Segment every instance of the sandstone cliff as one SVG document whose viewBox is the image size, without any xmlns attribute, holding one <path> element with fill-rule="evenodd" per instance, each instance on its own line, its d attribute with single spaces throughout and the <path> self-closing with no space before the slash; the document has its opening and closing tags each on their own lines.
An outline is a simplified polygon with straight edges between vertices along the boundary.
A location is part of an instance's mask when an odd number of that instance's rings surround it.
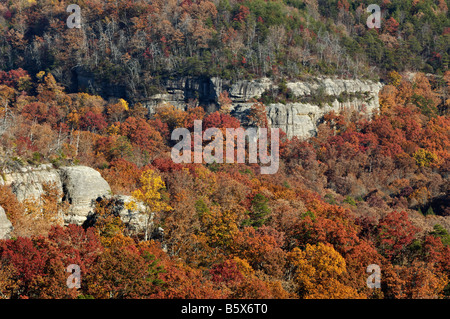
<svg viewBox="0 0 450 319">
<path fill-rule="evenodd" d="M 11 171 L 4 171 L 0 180 L 0 184 L 10 186 L 19 201 L 24 201 L 25 199 L 36 200 L 43 194 L 45 185 L 53 185 L 60 195 L 59 200 L 69 202 L 69 210 L 64 216 L 64 220 L 65 224 L 76 224 L 80 225 L 84 223 L 92 213 L 97 200 L 106 197 L 112 196 L 109 184 L 101 177 L 99 172 L 89 167 L 79 166 L 53 168 L 51 164 L 46 164 L 35 167 L 24 167 L 19 170 Z M 116 208 L 118 214 L 132 233 L 138 233 L 143 231 L 147 224 L 147 217 L 142 213 L 145 209 L 138 203 L 137 211 L 130 211 L 124 207 L 124 203 L 130 200 L 130 197 L 117 195 L 119 205 Z M 6 238 L 13 228 L 2 208 L 0 206 L 0 238 Z"/>
<path fill-rule="evenodd" d="M 379 106 L 378 94 L 382 87 L 381 83 L 372 81 L 336 79 L 320 77 L 322 78 L 312 78 L 306 81 L 295 81 L 287 82 L 286 86 L 290 91 L 294 101 L 266 103 L 269 121 L 273 127 L 278 127 L 284 130 L 290 139 L 295 136 L 306 138 L 313 136 L 317 133 L 317 126 L 325 113 L 332 111 L 339 112 L 345 109 L 355 110 L 370 116 Z M 249 100 L 261 98 L 264 94 L 276 91 L 280 86 L 268 78 L 264 78 L 253 80 L 240 80 L 233 83 L 219 78 L 207 78 L 203 77 L 198 79 L 188 78 L 181 78 L 163 82 L 165 93 L 157 94 L 151 97 L 146 105 L 152 113 L 156 105 L 163 103 L 169 103 L 181 108 L 185 107 L 185 102 L 196 97 L 209 113 L 218 109 L 217 102 L 220 92 L 227 91 L 232 101 L 232 115 L 238 118 L 245 124 L 247 114 L 252 104 Z"/>
<path fill-rule="evenodd" d="M 13 227 L 10 221 L 9 221 L 3 208 L 0 205 L 0 239 L 8 239 L 10 236 L 11 231 L 12 233 Z"/>
<path fill-rule="evenodd" d="M 57 170 L 53 169 L 52 164 L 46 164 L 36 167 L 22 167 L 13 171 L 7 170 L 3 171 L 2 179 L 0 177 L 0 185 L 9 185 L 19 201 L 23 201 L 27 198 L 39 198 L 44 191 L 42 186 L 46 183 L 51 184 L 62 193 L 62 184 Z"/>
</svg>

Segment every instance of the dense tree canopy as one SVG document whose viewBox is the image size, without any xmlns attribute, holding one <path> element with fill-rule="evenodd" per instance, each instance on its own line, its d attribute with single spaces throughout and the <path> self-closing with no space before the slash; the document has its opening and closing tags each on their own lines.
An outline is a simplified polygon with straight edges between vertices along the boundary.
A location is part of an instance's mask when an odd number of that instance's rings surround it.
<svg viewBox="0 0 450 319">
<path fill-rule="evenodd" d="M 0 44 L 1 51 L 0 68 L 4 70 L 26 69 L 32 77 L 42 70 L 50 71 L 69 90 L 87 90 L 92 94 L 111 94 L 111 88 L 115 87 L 113 95 L 124 95 L 123 87 L 129 99 L 138 101 L 158 92 L 164 79 L 179 76 L 217 76 L 236 79 L 269 76 L 275 78 L 299 77 L 308 74 L 323 74 L 353 77 L 385 78 L 389 72 L 411 70 L 442 75 L 448 68 L 450 35 L 448 0 L 405 1 L 401 0 L 384 1 L 380 4 L 382 12 L 381 29 L 370 29 L 366 27 L 368 1 L 336 0 L 278 0 L 274 1 L 254 0 L 187 0 L 183 1 L 139 0 L 102 1 L 98 0 L 50 1 L 10 1 L 2 0 L 0 4 L 0 29 L 5 35 Z M 68 4 L 80 5 L 82 18 L 81 29 L 68 29 L 66 25 Z M 74 72 L 84 76 L 92 76 L 96 83 L 77 85 L 73 80 Z M 26 88 L 30 78 L 20 80 L 20 71 L 9 76 L 16 87 Z M 102 121 L 91 114 L 85 120 L 90 121 Z"/>
<path fill-rule="evenodd" d="M 114 198 L 97 201 L 92 224 L 64 226 L 60 216 L 68 207 L 52 185 L 45 185 L 41 198 L 20 202 L 10 187 L 0 184 L 0 205 L 14 226 L 13 238 L 0 241 L 0 298 L 449 298 L 450 288 L 450 228 L 449 217 L 450 121 L 448 113 L 450 94 L 448 1 L 382 1 L 382 29 L 378 30 L 365 28 L 368 1 L 332 0 L 249 0 L 119 1 L 74 0 L 82 9 L 82 28 L 66 29 L 66 1 L 0 1 L 0 110 L 0 173 L 49 162 L 54 166 L 83 164 L 99 171 L 115 194 L 129 195 L 144 203 L 149 222 L 146 234 L 130 234 L 113 210 Z M 194 120 L 202 120 L 202 131 L 214 127 L 221 129 L 242 127 L 240 121 L 229 114 L 230 98 L 224 92 L 218 99 L 220 111 L 209 113 L 194 103 L 184 109 L 160 104 L 151 115 L 138 101 L 158 92 L 163 77 L 216 75 L 226 78 L 254 78 L 264 76 L 281 79 L 313 74 L 382 78 L 386 83 L 379 95 L 380 109 L 370 119 L 349 110 L 324 115 L 315 137 L 305 139 L 281 137 L 279 171 L 273 175 L 261 175 L 259 163 L 174 163 L 170 156 L 172 130 L 183 127 L 194 135 Z M 254 101 L 249 118 L 258 127 L 269 127 L 263 101 Z M 66 287 L 68 264 L 79 264 L 83 278 L 79 290 Z M 379 290 L 367 287 L 367 265 L 380 265 L 382 282 Z M 72 86 L 72 74 L 78 72 L 91 74 L 97 82 L 91 89 Z M 107 98 L 97 83 L 113 91 L 124 85 L 127 95 Z M 152 229 L 164 228 L 164 238 L 153 238 Z M 286 88 L 280 85 L 280 97 L 288 97 Z"/>
</svg>

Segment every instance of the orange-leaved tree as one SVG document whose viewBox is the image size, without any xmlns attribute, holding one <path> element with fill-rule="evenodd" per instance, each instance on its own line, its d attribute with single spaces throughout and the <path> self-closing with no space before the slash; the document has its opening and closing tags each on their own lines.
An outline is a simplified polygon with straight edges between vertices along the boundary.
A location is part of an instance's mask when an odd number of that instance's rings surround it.
<svg viewBox="0 0 450 319">
<path fill-rule="evenodd" d="M 295 275 L 294 281 L 298 286 L 297 293 L 301 298 L 310 299 L 345 299 L 350 298 L 352 299 L 361 297 L 354 288 L 346 285 L 341 281 L 342 276 L 346 271 L 346 264 L 345 260 L 331 245 L 320 243 L 316 245 L 307 244 L 306 249 L 302 251 L 298 248 L 294 248 L 292 252 L 290 252 L 288 257 L 291 265 L 295 267 L 294 273 Z"/>
</svg>

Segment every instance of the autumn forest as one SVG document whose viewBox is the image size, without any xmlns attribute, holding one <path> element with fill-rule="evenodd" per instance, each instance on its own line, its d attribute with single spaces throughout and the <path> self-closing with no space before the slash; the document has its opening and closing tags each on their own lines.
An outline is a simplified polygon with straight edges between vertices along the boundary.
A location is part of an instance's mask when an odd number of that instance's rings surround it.
<svg viewBox="0 0 450 319">
<path fill-rule="evenodd" d="M 447 0 L 374 0 L 382 9 L 381 29 L 369 29 L 366 25 L 368 1 L 338 0 L 13 0 L 0 0 L 0 179 L 7 172 L 49 163 L 53 168 L 81 165 L 95 169 L 111 187 L 111 194 L 96 201 L 88 222 L 79 225 L 63 223 L 62 216 L 70 204 L 52 185 L 46 185 L 39 200 L 20 200 L 11 187 L 0 182 L 0 205 L 14 228 L 9 239 L 0 239 L 0 299 L 78 298 L 111 299 L 134 298 L 249 299 L 405 299 L 450 297 L 450 70 L 450 23 Z M 326 113 L 318 125 L 317 134 L 311 138 L 291 137 L 280 131 L 280 162 L 277 174 L 260 174 L 260 163 L 174 163 L 171 156 L 173 129 L 186 128 L 192 133 L 195 120 L 202 120 L 202 128 L 239 128 L 244 124 L 229 112 L 231 101 L 226 92 L 218 97 L 217 110 L 210 112 L 195 98 L 187 100 L 184 108 L 161 102 L 151 113 L 145 103 L 152 95 L 164 93 L 163 81 L 180 77 L 218 77 L 232 81 L 268 77 L 276 83 L 322 75 L 346 79 L 362 78 L 382 82 L 378 110 L 370 117 L 353 110 Z M 118 194 L 135 198 L 126 208 L 136 210 L 139 202 L 153 218 L 147 233 L 132 233 L 115 209 Z M 270 127 L 264 99 L 253 99 L 248 117 L 255 126 Z M 67 6 L 73 2 L 82 8 L 82 28 L 67 29 Z M 67 288 L 67 265 L 78 264 L 82 274 L 80 288 Z M 380 265 L 382 286 L 373 289 L 367 285 L 367 266 Z M 93 78 L 90 87 L 81 87 L 74 77 L 79 70 Z"/>
</svg>

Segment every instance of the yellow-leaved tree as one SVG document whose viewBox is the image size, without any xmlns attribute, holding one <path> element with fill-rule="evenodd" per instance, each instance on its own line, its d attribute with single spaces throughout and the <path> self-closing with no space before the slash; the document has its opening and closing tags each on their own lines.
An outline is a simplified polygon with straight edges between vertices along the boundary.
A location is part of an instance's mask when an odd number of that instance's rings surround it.
<svg viewBox="0 0 450 319">
<path fill-rule="evenodd" d="M 306 299 L 347 299 L 362 298 L 355 289 L 342 283 L 341 277 L 346 271 L 346 265 L 345 260 L 331 245 L 320 243 L 316 245 L 307 244 L 304 251 L 296 247 L 289 255 L 290 264 L 295 267 L 295 276 L 294 280 L 298 287 L 298 295 Z"/>
<path fill-rule="evenodd" d="M 158 213 L 169 211 L 172 209 L 162 197 L 161 191 L 166 188 L 165 184 L 161 177 L 155 171 L 150 169 L 143 172 L 140 179 L 141 187 L 133 192 L 132 193 L 133 198 L 137 200 L 142 202 L 145 208 L 145 213 L 147 217 L 146 221 L 145 234 L 145 240 L 148 240 L 148 236 L 151 227 L 153 230 L 153 214 Z M 136 202 L 131 202 L 125 207 L 128 209 L 136 209 Z"/>
</svg>

